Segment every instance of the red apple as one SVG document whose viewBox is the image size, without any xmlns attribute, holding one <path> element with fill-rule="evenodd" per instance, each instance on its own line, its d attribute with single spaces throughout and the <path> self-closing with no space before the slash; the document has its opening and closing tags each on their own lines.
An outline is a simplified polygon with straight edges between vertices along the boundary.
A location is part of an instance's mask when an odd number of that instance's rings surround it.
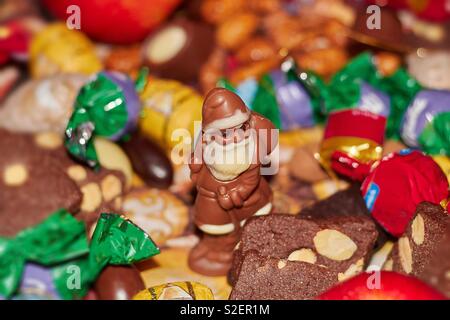
<svg viewBox="0 0 450 320">
<path fill-rule="evenodd" d="M 379 272 L 363 273 L 337 285 L 319 296 L 318 299 L 323 300 L 446 300 L 445 296 L 418 279 L 393 272 L 385 271 Z"/>
<path fill-rule="evenodd" d="M 81 30 L 94 39 L 99 41 L 116 44 L 129 44 L 143 40 L 148 34 L 162 23 L 173 11 L 182 0 L 148 0 L 144 1 L 140 0 L 43 0 L 44 4 L 49 11 L 61 20 L 66 20 L 72 15 L 74 11 L 68 10 L 68 6 L 75 5 L 80 8 L 80 16 Z"/>
</svg>

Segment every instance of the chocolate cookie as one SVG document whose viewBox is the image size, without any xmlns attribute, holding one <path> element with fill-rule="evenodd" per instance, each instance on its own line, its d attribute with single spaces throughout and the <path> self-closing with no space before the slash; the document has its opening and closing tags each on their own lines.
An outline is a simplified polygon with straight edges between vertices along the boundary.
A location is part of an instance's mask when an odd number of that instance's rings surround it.
<svg viewBox="0 0 450 320">
<path fill-rule="evenodd" d="M 78 187 L 59 166 L 55 166 L 54 163 L 46 153 L 33 146 L 33 142 L 28 135 L 14 134 L 0 128 L 0 149 L 2 153 L 0 160 L 0 236 L 13 236 L 25 228 L 30 227 L 40 222 L 56 210 L 63 208 L 74 214 L 79 210 L 82 199 L 82 195 Z"/>
<path fill-rule="evenodd" d="M 450 216 L 441 206 L 432 204 L 427 202 L 423 202 L 417 207 L 415 215 L 404 234 L 399 238 L 392 251 L 383 268 L 386 270 L 390 270 L 415 276 L 430 283 L 449 297 L 450 297 Z"/>
<path fill-rule="evenodd" d="M 75 162 L 68 154 L 63 145 L 63 139 L 59 134 L 53 133 L 39 133 L 31 135 L 29 140 L 34 142 L 34 145 L 30 147 L 38 150 L 35 151 L 44 153 L 49 156 L 51 162 L 65 172 L 69 178 L 75 182 L 82 194 L 82 200 L 80 206 L 80 218 L 86 222 L 88 226 L 97 220 L 98 216 L 101 211 L 117 211 L 121 209 L 122 197 L 126 188 L 126 181 L 125 176 L 121 171 L 108 169 L 104 167 L 97 171 L 91 169 Z"/>
<path fill-rule="evenodd" d="M 326 218 L 306 219 L 290 215 L 269 215 L 250 219 L 243 228 L 240 244 L 234 254 L 233 264 L 229 277 L 234 286 L 232 297 L 236 299 L 262 299 L 258 292 L 265 295 L 269 289 L 281 292 L 277 298 L 282 299 L 291 299 L 295 297 L 301 299 L 309 298 L 320 293 L 331 285 L 333 281 L 324 281 L 321 285 L 311 283 L 317 280 L 317 274 L 325 274 L 324 279 L 334 278 L 334 284 L 347 279 L 362 271 L 369 259 L 378 234 L 374 223 L 368 217 L 348 216 L 331 216 Z M 291 274 L 291 282 L 284 281 L 285 271 L 280 271 L 289 264 L 289 270 L 296 270 Z M 263 272 L 267 275 L 265 283 L 253 282 L 252 278 L 264 277 L 256 274 Z M 248 252 L 255 252 L 261 257 L 248 256 Z M 303 288 L 304 295 L 298 292 L 299 287 Z M 261 263 L 269 267 L 260 268 Z M 305 268 L 304 264 L 309 262 L 310 266 Z M 316 267 L 314 272 L 309 270 Z M 298 283 L 292 279 L 299 279 Z M 247 287 L 253 283 L 254 287 Z M 301 277 L 295 276 L 301 273 Z M 273 271 L 268 272 L 266 268 Z"/>
</svg>

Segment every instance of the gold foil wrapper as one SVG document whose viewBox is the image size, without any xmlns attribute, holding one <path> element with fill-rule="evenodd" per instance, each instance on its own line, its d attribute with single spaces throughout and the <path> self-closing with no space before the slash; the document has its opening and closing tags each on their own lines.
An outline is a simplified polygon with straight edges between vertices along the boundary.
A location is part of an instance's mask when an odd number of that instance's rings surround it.
<svg viewBox="0 0 450 320">
<path fill-rule="evenodd" d="M 137 294 L 133 297 L 133 300 L 215 300 L 212 291 L 207 287 L 199 283 L 186 281 L 187 282 L 179 282 L 169 283 L 149 288 L 142 291 Z"/>
<path fill-rule="evenodd" d="M 201 121 L 201 117 L 203 98 L 196 92 L 192 89 L 176 81 L 155 79 L 150 79 L 146 87 L 141 94 L 141 99 L 143 103 L 143 107 L 139 122 L 139 126 L 142 133 L 158 142 L 165 148 L 170 150 L 181 141 L 172 139 L 172 135 L 176 129 L 186 129 L 192 139 L 191 144 L 193 144 L 194 136 L 194 121 Z"/>
<path fill-rule="evenodd" d="M 436 155 L 438 156 L 433 156 L 434 161 L 439 165 L 446 175 L 449 182 L 450 184 L 450 158 L 446 156 L 440 155 Z"/>
<path fill-rule="evenodd" d="M 377 161 L 382 158 L 382 147 L 373 141 L 367 139 L 352 137 L 333 137 L 324 140 L 321 145 L 320 150 L 315 156 L 316 158 L 331 177 L 337 177 L 331 168 L 331 156 L 336 151 L 340 151 L 346 154 L 362 163 L 369 163 Z"/>
<path fill-rule="evenodd" d="M 80 31 L 68 29 L 66 25 L 62 23 L 55 23 L 48 26 L 36 35 L 32 40 L 29 51 L 30 55 L 30 67 L 32 76 L 36 78 L 61 73 L 80 73 L 89 75 L 101 71 L 102 67 L 102 63 L 96 54 L 94 44 Z"/>
</svg>

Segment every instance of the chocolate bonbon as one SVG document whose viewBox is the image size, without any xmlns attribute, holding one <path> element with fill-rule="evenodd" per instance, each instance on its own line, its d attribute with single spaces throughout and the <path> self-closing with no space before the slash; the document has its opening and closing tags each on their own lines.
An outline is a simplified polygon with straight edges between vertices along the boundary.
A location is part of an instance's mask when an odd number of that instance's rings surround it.
<svg viewBox="0 0 450 320">
<path fill-rule="evenodd" d="M 66 128 L 66 139 L 65 144 L 70 154 L 76 158 L 92 167 L 96 167 L 99 165 L 93 141 L 96 136 L 104 137 L 111 140 L 116 141 L 136 128 L 139 114 L 141 106 L 136 86 L 140 86 L 142 79 L 145 79 L 145 75 L 137 80 L 136 85 L 128 77 L 123 74 L 115 72 L 100 72 L 93 80 L 82 87 L 75 101 L 74 109 Z"/>
<path fill-rule="evenodd" d="M 173 176 L 173 169 L 170 161 L 162 148 L 150 139 L 137 132 L 135 132 L 125 141 L 121 144 L 125 152 L 129 158 L 135 172 L 144 180 L 147 185 L 162 188 L 167 188 L 172 184 Z"/>
<path fill-rule="evenodd" d="M 403 234 L 413 216 L 417 206 L 421 202 L 426 201 L 446 207 L 449 194 L 448 191 L 449 186 L 446 175 L 434 160 L 430 157 L 425 155 L 419 151 L 414 151 L 409 149 L 405 149 L 397 153 L 385 156 L 379 164 L 375 167 L 364 181 L 361 189 L 368 208 L 373 218 L 388 232 L 394 236 L 398 237 Z"/>
<path fill-rule="evenodd" d="M 168 23 L 152 34 L 146 41 L 143 50 L 143 54 L 144 60 L 150 69 L 152 73 L 160 77 L 173 79 L 183 81 L 191 81 L 197 78 L 200 68 L 212 51 L 214 44 L 214 35 L 212 29 L 207 25 L 200 22 L 183 19 L 179 19 L 181 20 Z"/>
<path fill-rule="evenodd" d="M 145 288 L 143 281 L 137 268 L 133 266 L 107 266 L 100 274 L 94 285 L 95 292 L 99 300 L 128 300 L 132 299 L 134 295 Z"/>
</svg>

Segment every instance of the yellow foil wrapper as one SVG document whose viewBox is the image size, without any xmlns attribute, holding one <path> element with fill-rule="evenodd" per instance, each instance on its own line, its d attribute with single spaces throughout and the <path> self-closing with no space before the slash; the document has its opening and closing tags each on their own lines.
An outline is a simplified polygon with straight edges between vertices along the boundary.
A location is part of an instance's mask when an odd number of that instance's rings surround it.
<svg viewBox="0 0 450 320">
<path fill-rule="evenodd" d="M 199 283 L 195 282 L 188 282 L 179 282 L 169 283 L 149 288 L 142 291 L 137 294 L 133 297 L 133 300 L 215 300 L 211 290 L 207 287 Z"/>
<path fill-rule="evenodd" d="M 178 129 L 185 129 L 185 131 L 191 138 L 190 146 L 193 144 L 194 136 L 194 121 L 201 121 L 203 98 L 196 92 L 192 89 L 176 81 L 155 79 L 149 79 L 148 84 L 141 94 L 141 99 L 143 107 L 139 122 L 139 126 L 142 133 L 158 142 L 166 149 L 170 150 L 181 141 L 179 140 L 172 141 L 172 134 Z"/>
<path fill-rule="evenodd" d="M 95 48 L 92 42 L 80 31 L 68 29 L 66 25 L 62 23 L 51 24 L 35 35 L 31 42 L 29 51 L 31 75 L 36 78 L 61 73 L 80 73 L 89 75 L 101 71 L 102 67 L 102 63 L 95 53 Z"/>
<path fill-rule="evenodd" d="M 362 163 L 368 163 L 380 160 L 382 157 L 382 147 L 373 141 L 367 139 L 352 137 L 332 137 L 324 140 L 321 145 L 319 153 L 315 154 L 316 158 L 331 177 L 336 177 L 331 168 L 331 156 L 336 151 L 340 151 L 348 155 Z"/>
<path fill-rule="evenodd" d="M 449 182 L 450 184 L 450 158 L 446 156 L 443 156 L 439 155 L 437 156 L 433 156 L 434 161 L 439 165 L 446 175 Z"/>
</svg>

